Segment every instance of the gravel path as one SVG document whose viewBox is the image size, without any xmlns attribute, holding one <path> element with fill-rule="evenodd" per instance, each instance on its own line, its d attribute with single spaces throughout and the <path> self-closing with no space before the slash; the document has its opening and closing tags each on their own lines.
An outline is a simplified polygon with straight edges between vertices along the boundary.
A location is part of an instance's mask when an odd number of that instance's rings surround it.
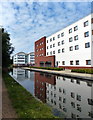
<svg viewBox="0 0 93 120">
<path fill-rule="evenodd" d="M 4 81 L 2 81 L 2 118 L 17 118 L 17 115 L 13 107 L 12 106 L 11 102 L 9 98 L 8 94 Z"/>
</svg>

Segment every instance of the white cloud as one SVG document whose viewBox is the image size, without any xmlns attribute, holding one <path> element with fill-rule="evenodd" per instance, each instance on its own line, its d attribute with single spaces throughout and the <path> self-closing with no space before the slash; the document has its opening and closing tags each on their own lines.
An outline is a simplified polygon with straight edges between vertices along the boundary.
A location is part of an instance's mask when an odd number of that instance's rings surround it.
<svg viewBox="0 0 93 120">
<path fill-rule="evenodd" d="M 56 2 L 49 3 L 51 2 L 40 2 L 36 3 L 28 2 L 2 2 L 2 4 L 0 4 L 0 9 L 3 8 L 2 11 L 2 13 L 0 13 L 0 17 L 2 17 L 2 21 L 0 20 L 0 24 L 3 20 L 3 25 L 11 35 L 11 41 L 13 44 L 15 48 L 15 52 L 23 51 L 25 52 L 29 52 L 34 50 L 34 42 L 40 38 L 41 37 L 46 36 L 44 35 L 48 36 L 53 33 L 54 33 L 69 24 L 88 14 L 90 10 L 89 5 L 89 3 L 77 3 L 73 2 L 65 3 L 61 2 L 61 3 Z M 86 10 L 87 8 L 87 12 Z"/>
</svg>

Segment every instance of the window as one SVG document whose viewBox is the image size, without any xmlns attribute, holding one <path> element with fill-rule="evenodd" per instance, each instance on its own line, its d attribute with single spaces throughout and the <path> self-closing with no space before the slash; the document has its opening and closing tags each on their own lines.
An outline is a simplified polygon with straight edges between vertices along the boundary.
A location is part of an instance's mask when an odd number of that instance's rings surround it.
<svg viewBox="0 0 93 120">
<path fill-rule="evenodd" d="M 56 101 L 54 101 L 54 105 L 56 105 Z"/>
<path fill-rule="evenodd" d="M 58 53 L 60 53 L 60 49 L 58 49 Z"/>
<path fill-rule="evenodd" d="M 54 97 L 56 97 L 56 94 L 54 94 Z"/>
<path fill-rule="evenodd" d="M 65 65 L 65 61 L 62 61 L 62 65 Z"/>
<path fill-rule="evenodd" d="M 79 95 L 77 95 L 77 100 L 80 101 L 81 101 L 81 96 Z"/>
<path fill-rule="evenodd" d="M 74 98 L 75 98 L 75 93 L 71 92 L 71 97 Z"/>
<path fill-rule="evenodd" d="M 55 44 L 53 44 L 53 47 L 55 47 Z"/>
<path fill-rule="evenodd" d="M 64 35 L 64 31 L 62 34 L 61 32 L 61 37 L 65 36 Z"/>
<path fill-rule="evenodd" d="M 79 49 L 79 45 L 76 45 L 75 48 L 75 50 L 78 50 Z"/>
<path fill-rule="evenodd" d="M 84 37 L 89 37 L 89 31 L 88 31 L 84 33 Z"/>
<path fill-rule="evenodd" d="M 50 41 L 51 43 L 52 39 L 51 37 Z"/>
<path fill-rule="evenodd" d="M 60 105 L 59 103 L 59 108 L 62 109 L 61 103 Z"/>
<path fill-rule="evenodd" d="M 66 94 L 66 90 L 64 88 L 63 90 L 63 94 Z"/>
<path fill-rule="evenodd" d="M 73 40 L 73 38 L 71 36 L 69 39 L 69 42 L 72 42 Z"/>
<path fill-rule="evenodd" d="M 43 45 L 43 42 L 42 43 Z"/>
<path fill-rule="evenodd" d="M 72 33 L 72 29 L 73 28 L 69 29 L 69 33 Z"/>
<path fill-rule="evenodd" d="M 58 34 L 58 38 L 60 38 L 60 34 Z"/>
<path fill-rule="evenodd" d="M 63 103 L 66 103 L 66 98 L 63 98 Z"/>
<path fill-rule="evenodd" d="M 86 60 L 86 65 L 91 65 L 91 60 Z"/>
<path fill-rule="evenodd" d="M 52 48 L 52 45 L 50 45 L 50 48 Z"/>
<path fill-rule="evenodd" d="M 64 53 L 64 47 L 62 50 L 62 53 Z"/>
<path fill-rule="evenodd" d="M 74 35 L 74 40 L 78 40 L 78 35 L 76 35 L 75 37 Z"/>
<path fill-rule="evenodd" d="M 93 105 L 93 99 L 88 99 L 88 103 L 89 105 Z"/>
<path fill-rule="evenodd" d="M 55 40 L 55 37 L 53 37 L 53 40 Z"/>
<path fill-rule="evenodd" d="M 53 54 L 55 54 L 55 51 L 53 51 Z"/>
<path fill-rule="evenodd" d="M 73 46 L 71 46 L 70 48 L 69 46 L 69 51 L 73 51 Z"/>
<path fill-rule="evenodd" d="M 60 42 L 58 42 L 58 46 L 60 46 Z"/>
<path fill-rule="evenodd" d="M 64 44 L 64 40 L 62 40 L 62 46 Z"/>
<path fill-rule="evenodd" d="M 88 43 L 85 43 L 85 48 L 89 48 L 90 46 L 90 42 L 86 42 Z"/>
<path fill-rule="evenodd" d="M 91 20 L 91 23 L 93 23 L 93 17 Z"/>
<path fill-rule="evenodd" d="M 63 98 L 59 97 L 59 101 L 62 101 L 62 99 Z"/>
<path fill-rule="evenodd" d="M 77 104 L 77 110 L 81 112 L 81 108 L 79 104 Z"/>
<path fill-rule="evenodd" d="M 76 65 L 79 65 L 79 60 L 76 60 Z"/>
<path fill-rule="evenodd" d="M 61 88 L 59 88 L 59 92 L 62 92 Z"/>
<path fill-rule="evenodd" d="M 50 55 L 52 55 L 52 51 L 51 50 Z"/>
<path fill-rule="evenodd" d="M 48 51 L 47 54 L 48 56 Z"/>
<path fill-rule="evenodd" d="M 70 61 L 70 65 L 73 65 L 73 61 Z"/>
<path fill-rule="evenodd" d="M 74 109 L 75 107 L 75 103 L 73 102 L 71 102 L 71 105 Z"/>
<path fill-rule="evenodd" d="M 85 22 L 84 23 L 84 27 L 88 26 L 88 21 L 87 21 Z"/>
<path fill-rule="evenodd" d="M 75 26 L 74 29 L 74 31 L 77 31 L 78 30 L 78 26 Z"/>
<path fill-rule="evenodd" d="M 48 50 L 48 45 L 47 48 Z"/>
</svg>

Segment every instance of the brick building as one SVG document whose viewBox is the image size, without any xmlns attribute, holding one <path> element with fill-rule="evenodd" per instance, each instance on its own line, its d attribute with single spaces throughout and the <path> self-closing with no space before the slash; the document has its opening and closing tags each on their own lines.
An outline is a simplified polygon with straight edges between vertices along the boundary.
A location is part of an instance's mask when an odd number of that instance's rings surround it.
<svg viewBox="0 0 93 120">
<path fill-rule="evenodd" d="M 44 37 L 35 42 L 35 66 L 40 67 L 55 67 L 55 56 L 46 56 L 46 37 Z"/>
</svg>

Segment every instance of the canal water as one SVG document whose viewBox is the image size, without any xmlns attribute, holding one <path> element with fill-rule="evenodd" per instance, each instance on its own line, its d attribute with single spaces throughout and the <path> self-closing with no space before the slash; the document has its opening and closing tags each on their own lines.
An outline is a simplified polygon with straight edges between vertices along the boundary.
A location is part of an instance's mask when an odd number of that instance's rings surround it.
<svg viewBox="0 0 93 120">
<path fill-rule="evenodd" d="M 25 70 L 18 68 L 13 68 L 13 70 L 10 74 L 15 80 L 25 88 L 34 96 L 43 102 L 52 107 L 52 111 L 55 116 L 57 116 L 65 118 L 93 118 L 93 95 L 92 97 L 93 82 L 89 81 L 81 81 L 80 79 L 76 79 L 68 78 L 60 76 L 50 74 L 39 72 L 37 72 Z"/>
</svg>

